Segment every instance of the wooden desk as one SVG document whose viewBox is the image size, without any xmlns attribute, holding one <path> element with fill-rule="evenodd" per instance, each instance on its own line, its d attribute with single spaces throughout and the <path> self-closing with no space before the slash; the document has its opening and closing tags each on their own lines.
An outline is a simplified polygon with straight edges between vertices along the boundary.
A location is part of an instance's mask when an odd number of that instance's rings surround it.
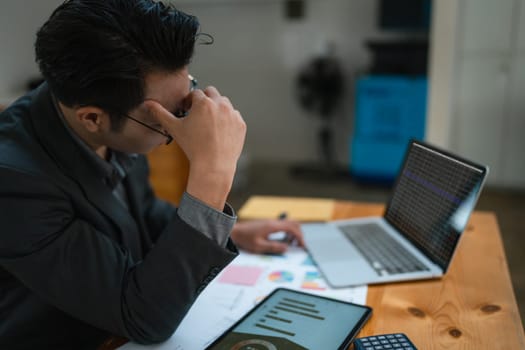
<svg viewBox="0 0 525 350">
<path fill-rule="evenodd" d="M 474 212 L 459 244 L 458 250 L 445 277 L 435 280 L 369 286 L 367 300 L 367 304 L 373 308 L 374 315 L 359 335 L 364 336 L 383 333 L 405 332 L 419 349 L 470 349 L 475 350 L 488 349 L 525 349 L 525 340 L 523 328 L 512 287 L 505 255 L 495 214 L 488 212 Z M 338 219 L 377 215 L 381 215 L 384 207 L 380 205 L 346 202 L 336 202 L 332 219 Z"/>
<path fill-rule="evenodd" d="M 447 273 L 442 279 L 369 286 L 367 300 L 367 304 L 373 308 L 373 316 L 358 336 L 365 336 L 384 333 L 404 332 L 420 350 L 442 349 L 503 350 L 525 349 L 525 337 L 510 278 L 496 217 L 491 212 L 474 212 Z M 337 201 L 334 207 L 333 219 L 381 215 L 384 209 L 383 205 Z M 121 339 L 113 339 L 100 349 L 114 349 L 125 342 Z"/>
</svg>

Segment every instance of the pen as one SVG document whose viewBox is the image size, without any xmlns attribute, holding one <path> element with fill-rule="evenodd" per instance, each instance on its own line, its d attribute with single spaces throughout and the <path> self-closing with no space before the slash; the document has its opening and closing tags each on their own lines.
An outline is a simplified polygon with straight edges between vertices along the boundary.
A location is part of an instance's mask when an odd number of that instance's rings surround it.
<svg viewBox="0 0 525 350">
<path fill-rule="evenodd" d="M 283 231 L 278 231 L 270 234 L 268 237 L 269 240 L 279 242 L 285 243 L 289 243 L 291 240 L 291 236 L 287 233 Z M 277 219 L 280 220 L 284 220 L 288 217 L 286 212 L 282 212 L 278 215 Z"/>
<path fill-rule="evenodd" d="M 279 240 L 281 242 L 290 244 L 293 240 L 293 237 L 289 234 L 285 232 L 283 238 Z M 283 220 L 287 219 L 288 215 L 287 212 L 284 211 L 280 213 L 278 217 L 279 220 Z"/>
</svg>

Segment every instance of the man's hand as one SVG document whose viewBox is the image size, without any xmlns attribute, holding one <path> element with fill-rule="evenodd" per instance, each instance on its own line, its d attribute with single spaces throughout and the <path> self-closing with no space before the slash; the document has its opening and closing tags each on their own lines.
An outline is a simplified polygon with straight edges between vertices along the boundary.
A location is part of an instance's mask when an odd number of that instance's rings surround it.
<svg viewBox="0 0 525 350">
<path fill-rule="evenodd" d="M 151 114 L 174 139 L 189 159 L 190 167 L 187 190 L 190 195 L 217 209 L 222 211 L 228 194 L 231 188 L 237 162 L 242 150 L 246 133 L 246 125 L 239 112 L 235 110 L 228 98 L 221 95 L 215 87 L 209 87 L 204 90 L 196 90 L 190 93 L 187 98 L 191 108 L 187 117 L 183 118 L 177 118 L 156 101 L 150 100 L 145 101 L 144 104 Z"/>
<path fill-rule="evenodd" d="M 234 227 L 231 236 L 233 240 L 240 248 L 253 253 L 270 253 L 279 254 L 283 253 L 287 250 L 288 244 L 276 241 L 272 241 L 268 239 L 271 234 L 280 231 L 284 231 L 290 235 L 297 242 L 299 246 L 304 246 L 303 236 L 298 222 L 287 220 L 256 220 L 237 223 Z"/>
</svg>

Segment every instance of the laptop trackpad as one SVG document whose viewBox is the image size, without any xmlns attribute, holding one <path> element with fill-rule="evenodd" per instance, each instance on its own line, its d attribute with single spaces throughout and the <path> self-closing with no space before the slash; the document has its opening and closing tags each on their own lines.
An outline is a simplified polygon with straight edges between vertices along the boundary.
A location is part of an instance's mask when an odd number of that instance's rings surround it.
<svg viewBox="0 0 525 350">
<path fill-rule="evenodd" d="M 323 263 L 319 265 L 320 269 L 332 287 L 341 287 L 366 283 L 370 281 L 370 276 L 377 276 L 375 272 L 367 263 L 358 251 L 339 230 L 338 228 L 332 225 L 320 224 L 310 224 L 302 226 L 307 248 L 311 253 L 314 260 L 318 260 Z"/>
<path fill-rule="evenodd" d="M 371 281 L 371 277 L 375 278 L 376 274 L 363 260 L 358 259 L 350 261 L 336 261 L 326 262 L 321 268 L 322 272 L 330 285 L 334 287 L 345 287 L 351 285 L 367 284 Z"/>
<path fill-rule="evenodd" d="M 317 230 L 314 224 L 307 226 L 308 227 L 303 226 L 303 229 L 308 250 L 312 252 L 314 259 L 317 257 L 324 262 L 331 261 L 345 261 L 347 262 L 358 259 L 359 255 L 360 255 L 357 250 L 341 233 L 338 229 L 330 225 L 326 225 L 322 226 L 322 230 Z"/>
<path fill-rule="evenodd" d="M 315 253 L 314 256 L 321 256 L 323 261 L 344 261 L 348 262 L 357 259 L 358 254 L 356 250 L 349 244 L 342 243 L 341 239 L 328 239 L 320 240 L 315 243 L 315 247 L 309 247 L 316 251 L 316 255 Z"/>
</svg>

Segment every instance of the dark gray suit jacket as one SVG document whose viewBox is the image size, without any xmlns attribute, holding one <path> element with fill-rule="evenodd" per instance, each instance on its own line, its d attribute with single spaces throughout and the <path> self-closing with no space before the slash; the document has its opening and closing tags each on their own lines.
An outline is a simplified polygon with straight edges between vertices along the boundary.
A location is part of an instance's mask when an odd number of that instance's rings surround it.
<svg viewBox="0 0 525 350">
<path fill-rule="evenodd" d="M 83 154 L 66 129 L 56 112 L 47 85 L 43 84 L 40 88 L 20 99 L 0 115 L 0 349 L 31 349 L 35 348 L 70 349 L 94 348 L 110 334 L 120 335 L 142 344 L 166 340 L 173 332 L 200 292 L 235 256 L 237 251 L 230 241 L 225 249 L 180 219 L 175 208 L 155 198 L 148 182 L 147 160 L 141 156 L 123 182 L 129 198 L 130 210 L 126 210 L 102 181 L 102 177 Z"/>
</svg>

